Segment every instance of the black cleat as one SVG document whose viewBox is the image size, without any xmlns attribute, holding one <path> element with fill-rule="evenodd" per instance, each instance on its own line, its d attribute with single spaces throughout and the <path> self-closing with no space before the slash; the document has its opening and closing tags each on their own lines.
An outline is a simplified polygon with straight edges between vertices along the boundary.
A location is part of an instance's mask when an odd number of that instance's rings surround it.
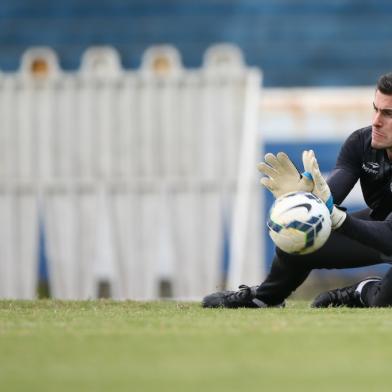
<svg viewBox="0 0 392 392">
<path fill-rule="evenodd" d="M 361 298 L 361 291 L 365 284 L 381 280 L 381 277 L 371 277 L 363 280 L 353 285 L 324 292 L 320 294 L 316 297 L 310 307 L 316 308 L 337 307 L 343 306 L 355 308 L 356 307 L 364 307 Z"/>
<path fill-rule="evenodd" d="M 271 306 L 263 302 L 261 299 L 257 298 L 257 294 L 256 291 L 258 286 L 254 286 L 250 287 L 245 285 L 240 285 L 238 291 L 227 291 L 217 292 L 209 295 L 203 298 L 202 303 L 203 308 L 264 308 Z M 276 305 L 274 307 L 285 307 L 284 301 L 282 304 Z"/>
</svg>

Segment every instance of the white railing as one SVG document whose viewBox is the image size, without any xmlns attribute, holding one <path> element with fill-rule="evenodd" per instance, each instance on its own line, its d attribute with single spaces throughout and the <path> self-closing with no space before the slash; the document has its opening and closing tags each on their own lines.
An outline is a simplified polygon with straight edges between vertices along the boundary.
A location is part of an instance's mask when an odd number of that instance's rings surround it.
<svg viewBox="0 0 392 392">
<path fill-rule="evenodd" d="M 121 69 L 118 53 L 112 48 L 91 48 L 84 54 L 79 72 L 65 73 L 59 68 L 55 52 L 45 48 L 32 48 L 24 54 L 20 71 L 14 74 L 2 74 L 0 80 L 0 217 L 2 224 L 0 235 L 0 298 L 33 298 L 36 292 L 37 266 L 38 220 L 43 219 L 46 238 L 51 292 L 55 298 L 73 299 L 96 298 L 99 281 L 109 282 L 113 298 L 159 299 L 161 282 L 170 282 L 173 298 L 198 298 L 220 287 L 225 279 L 223 263 L 224 231 L 230 232 L 229 287 L 242 282 L 259 283 L 263 273 L 260 195 L 255 165 L 259 158 L 260 141 L 257 133 L 261 76 L 258 70 L 245 67 L 239 49 L 226 45 L 217 45 L 206 52 L 201 69 L 187 70 L 182 67 L 179 53 L 170 46 L 152 47 L 145 52 L 141 68 L 133 71 Z"/>
</svg>

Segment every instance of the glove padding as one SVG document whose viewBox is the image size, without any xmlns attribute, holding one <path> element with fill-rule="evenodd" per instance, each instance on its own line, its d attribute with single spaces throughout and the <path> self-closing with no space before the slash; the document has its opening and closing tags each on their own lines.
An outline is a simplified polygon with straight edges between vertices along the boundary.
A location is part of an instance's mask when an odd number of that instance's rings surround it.
<svg viewBox="0 0 392 392">
<path fill-rule="evenodd" d="M 331 226 L 332 230 L 335 230 L 341 227 L 345 220 L 347 216 L 346 212 L 342 210 L 341 210 L 335 206 L 334 205 L 330 216 L 331 218 Z"/>
<path fill-rule="evenodd" d="M 334 206 L 332 197 L 329 186 L 321 174 L 318 163 L 313 150 L 303 151 L 303 161 L 305 173 L 310 173 L 311 177 L 313 178 L 314 186 L 312 193 L 321 199 L 326 205 L 330 212 L 332 227 L 333 230 L 338 229 L 343 223 L 346 218 L 347 214 L 343 211 Z"/>
<path fill-rule="evenodd" d="M 258 170 L 267 177 L 261 178 L 260 183 L 264 186 L 277 198 L 287 193 L 296 191 L 311 192 L 313 188 L 313 182 L 311 178 L 302 176 L 285 152 L 279 152 L 276 156 L 270 152 L 265 155 L 265 162 L 258 163 Z"/>
</svg>

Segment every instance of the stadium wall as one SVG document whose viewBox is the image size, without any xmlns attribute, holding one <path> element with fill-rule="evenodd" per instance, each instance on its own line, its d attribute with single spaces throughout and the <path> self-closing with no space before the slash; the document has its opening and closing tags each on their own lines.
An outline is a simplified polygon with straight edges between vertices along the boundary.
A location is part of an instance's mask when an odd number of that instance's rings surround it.
<svg viewBox="0 0 392 392">
<path fill-rule="evenodd" d="M 226 42 L 236 44 L 244 51 L 248 64 L 263 69 L 266 87 L 289 86 L 352 86 L 373 84 L 379 75 L 389 70 L 392 63 L 390 19 L 392 15 L 392 4 L 387 0 L 322 0 L 318 1 L 310 0 L 172 0 L 168 1 L 156 0 L 69 0 L 65 2 L 57 2 L 49 0 L 1 0 L 0 5 L 0 70 L 13 71 L 17 69 L 20 56 L 29 46 L 46 45 L 52 47 L 59 55 L 61 67 L 66 70 L 78 70 L 83 52 L 91 45 L 112 45 L 120 52 L 124 68 L 138 68 L 144 51 L 148 46 L 169 43 L 176 46 L 182 52 L 185 66 L 193 68 L 201 66 L 202 55 L 207 47 L 218 42 Z"/>
</svg>

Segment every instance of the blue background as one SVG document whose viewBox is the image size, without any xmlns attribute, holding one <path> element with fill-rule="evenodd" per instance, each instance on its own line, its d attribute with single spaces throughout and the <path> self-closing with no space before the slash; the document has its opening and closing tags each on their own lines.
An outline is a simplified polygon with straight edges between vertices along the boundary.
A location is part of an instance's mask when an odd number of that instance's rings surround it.
<svg viewBox="0 0 392 392">
<path fill-rule="evenodd" d="M 186 67 L 200 67 L 205 49 L 214 43 L 227 42 L 237 44 L 243 51 L 248 64 L 260 67 L 264 72 L 264 86 L 322 86 L 329 85 L 344 86 L 373 85 L 380 75 L 392 69 L 392 3 L 388 0 L 151 0 L 1 0 L 0 5 L 0 69 L 7 71 L 18 69 L 22 52 L 30 46 L 47 45 L 55 49 L 59 55 L 61 66 L 68 71 L 79 68 L 82 53 L 91 45 L 113 45 L 120 53 L 125 68 L 138 68 L 144 49 L 152 45 L 167 43 L 172 44 L 180 50 Z"/>
</svg>

